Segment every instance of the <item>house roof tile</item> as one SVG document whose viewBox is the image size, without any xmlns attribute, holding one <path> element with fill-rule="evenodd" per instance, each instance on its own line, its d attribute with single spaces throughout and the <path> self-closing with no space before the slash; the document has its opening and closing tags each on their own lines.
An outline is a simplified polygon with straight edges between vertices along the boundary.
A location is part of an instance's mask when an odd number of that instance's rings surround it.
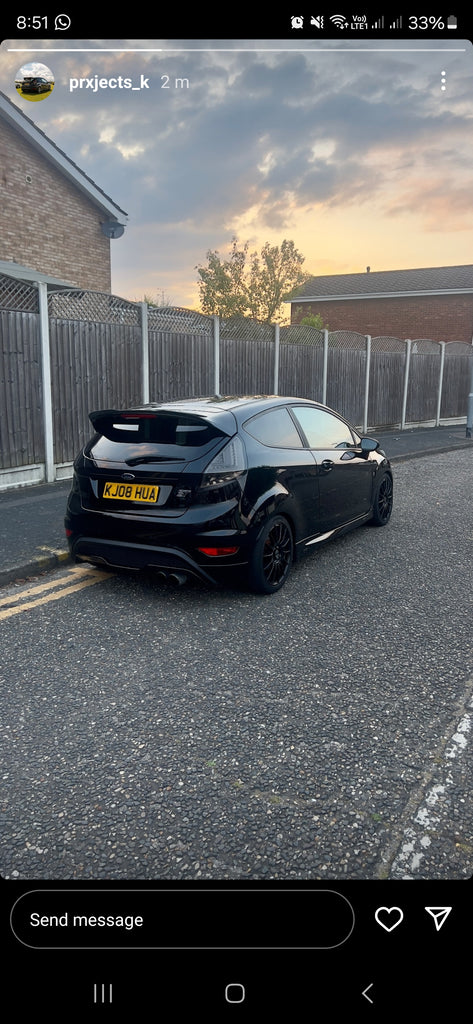
<svg viewBox="0 0 473 1024">
<path fill-rule="evenodd" d="M 310 278 L 292 301 L 309 300 L 394 296 L 393 295 L 458 293 L 473 292 L 473 265 L 466 265 L 369 272 L 353 274 L 329 275 Z"/>
</svg>

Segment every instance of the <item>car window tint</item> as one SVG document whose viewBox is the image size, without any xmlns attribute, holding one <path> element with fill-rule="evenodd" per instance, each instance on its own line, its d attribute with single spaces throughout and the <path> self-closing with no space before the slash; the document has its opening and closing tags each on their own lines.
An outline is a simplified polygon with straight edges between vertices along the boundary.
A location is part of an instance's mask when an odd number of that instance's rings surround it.
<svg viewBox="0 0 473 1024">
<path fill-rule="evenodd" d="M 209 420 L 183 413 L 165 412 L 135 414 L 126 412 L 113 414 L 105 413 L 93 418 L 97 432 L 103 435 L 106 439 L 120 443 L 127 442 L 149 442 L 162 445 L 162 444 L 198 447 L 203 447 L 211 440 L 222 436 L 222 432 Z"/>
<path fill-rule="evenodd" d="M 300 424 L 308 441 L 309 447 L 321 449 L 352 446 L 354 439 L 347 425 L 337 417 L 324 410 L 303 406 L 292 407 L 292 413 Z"/>
<path fill-rule="evenodd" d="M 260 414 L 247 421 L 244 425 L 245 430 L 253 437 L 261 443 L 267 446 L 285 448 L 299 448 L 303 447 L 301 438 L 288 411 L 284 406 Z"/>
<path fill-rule="evenodd" d="M 182 413 L 132 414 L 120 413 L 110 416 L 106 414 L 93 420 L 98 434 L 90 443 L 88 447 L 93 458 L 108 461 L 128 461 L 155 455 L 166 458 L 194 458 L 214 446 L 216 440 L 226 436 L 211 421 Z"/>
</svg>

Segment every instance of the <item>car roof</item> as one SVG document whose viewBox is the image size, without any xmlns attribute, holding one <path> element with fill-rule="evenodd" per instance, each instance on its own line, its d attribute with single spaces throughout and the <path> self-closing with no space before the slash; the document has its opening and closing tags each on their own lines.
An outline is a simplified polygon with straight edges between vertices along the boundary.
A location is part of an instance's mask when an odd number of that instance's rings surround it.
<svg viewBox="0 0 473 1024">
<path fill-rule="evenodd" d="M 259 395 L 223 396 L 219 395 L 175 400 L 157 403 L 150 403 L 145 406 L 135 407 L 136 411 L 143 409 L 161 411 L 181 411 L 205 416 L 210 418 L 217 417 L 220 412 L 225 413 L 232 412 L 239 422 L 255 414 L 277 406 L 292 404 L 303 404 L 321 408 L 326 408 L 309 399 L 297 397 L 274 395 Z"/>
<path fill-rule="evenodd" d="M 168 412 L 198 416 L 213 424 L 216 428 L 231 437 L 239 427 L 252 417 L 266 411 L 290 405 L 309 406 L 315 409 L 326 410 L 349 425 L 341 414 L 327 406 L 309 399 L 292 396 L 268 395 L 256 395 L 222 396 L 210 396 L 149 403 L 131 406 L 123 410 L 111 409 L 104 409 L 89 413 L 89 418 L 98 433 L 103 431 L 104 422 L 108 419 L 116 420 L 135 414 L 154 412 L 158 415 Z"/>
</svg>

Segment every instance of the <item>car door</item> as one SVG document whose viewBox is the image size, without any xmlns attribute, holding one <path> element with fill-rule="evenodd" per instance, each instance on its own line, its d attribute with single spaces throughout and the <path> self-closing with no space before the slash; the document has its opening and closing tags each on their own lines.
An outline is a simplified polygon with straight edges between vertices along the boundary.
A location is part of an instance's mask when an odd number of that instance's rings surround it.
<svg viewBox="0 0 473 1024">
<path fill-rule="evenodd" d="M 368 513 L 371 505 L 373 465 L 368 456 L 356 444 L 357 437 L 345 421 L 326 409 L 298 405 L 290 407 L 292 414 L 302 430 L 317 466 L 317 475 L 319 494 L 319 528 L 323 531 L 339 527 Z"/>
<path fill-rule="evenodd" d="M 304 442 L 302 434 L 285 406 L 278 406 L 257 414 L 244 423 L 246 438 L 245 443 L 251 447 L 250 467 L 245 493 L 250 504 L 257 505 L 266 495 L 278 494 L 285 511 L 290 515 L 295 527 L 296 542 L 314 532 L 318 516 L 318 487 L 316 462 Z"/>
</svg>

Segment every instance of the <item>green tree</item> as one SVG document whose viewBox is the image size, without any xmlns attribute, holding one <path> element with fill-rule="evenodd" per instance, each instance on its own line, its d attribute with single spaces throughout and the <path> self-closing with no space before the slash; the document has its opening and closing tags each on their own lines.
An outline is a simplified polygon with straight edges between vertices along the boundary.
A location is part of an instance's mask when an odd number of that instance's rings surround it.
<svg viewBox="0 0 473 1024">
<path fill-rule="evenodd" d="M 223 317 L 247 315 L 264 322 L 274 322 L 282 319 L 282 303 L 294 295 L 307 278 L 302 269 L 304 258 L 297 250 L 293 241 L 284 239 L 280 246 L 265 243 L 260 252 L 254 252 L 248 255 L 249 243 L 240 246 L 235 236 L 232 240 L 229 258 L 221 258 L 217 250 L 207 252 L 207 263 L 196 267 L 199 277 L 199 288 L 202 311 L 208 314 L 217 314 Z"/>
<path fill-rule="evenodd" d="M 248 307 L 244 276 L 248 249 L 248 242 L 239 250 L 237 239 L 233 237 L 229 258 L 221 259 L 218 250 L 208 250 L 206 255 L 207 259 L 207 265 L 196 265 L 199 277 L 199 290 L 202 311 L 206 314 L 217 315 L 226 318 L 238 315 L 244 315 Z"/>
<path fill-rule="evenodd" d="M 311 312 L 310 314 L 306 314 L 298 323 L 302 325 L 306 325 L 320 330 L 329 329 L 328 325 L 324 323 L 323 319 L 320 313 L 315 314 Z M 301 311 L 301 307 L 296 308 L 296 312 Z"/>
</svg>

